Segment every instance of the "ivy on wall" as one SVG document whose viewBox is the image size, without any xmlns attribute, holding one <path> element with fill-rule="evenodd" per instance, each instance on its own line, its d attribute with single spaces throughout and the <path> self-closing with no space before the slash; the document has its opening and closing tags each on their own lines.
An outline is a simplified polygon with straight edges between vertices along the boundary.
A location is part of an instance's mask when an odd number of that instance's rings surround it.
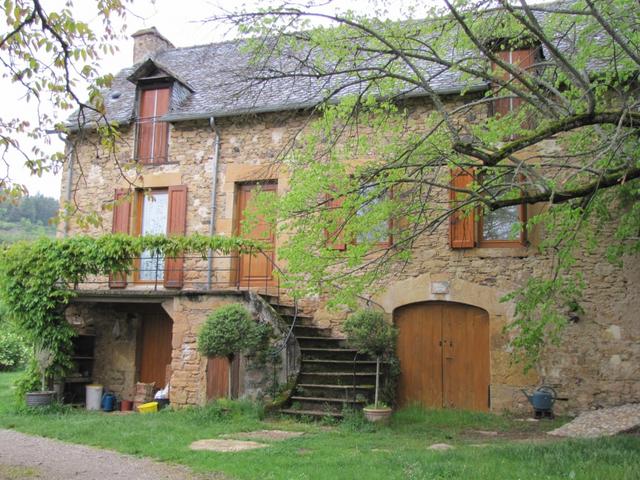
<svg viewBox="0 0 640 480">
<path fill-rule="evenodd" d="M 210 250 L 226 254 L 233 252 L 243 253 L 261 248 L 259 242 L 231 237 L 212 237 L 200 235 L 167 237 L 162 235 L 134 237 L 122 234 L 111 234 L 98 237 L 78 236 L 62 239 L 43 238 L 33 242 L 19 242 L 0 249 L 0 300 L 6 307 L 6 314 L 14 319 L 20 330 L 33 345 L 49 349 L 54 353 L 54 362 L 48 371 L 49 375 L 62 375 L 71 363 L 71 340 L 76 334 L 64 315 L 64 311 L 71 298 L 75 295 L 74 287 L 90 276 L 132 271 L 133 259 L 148 250 L 170 257 L 190 253 L 206 256 Z"/>
</svg>

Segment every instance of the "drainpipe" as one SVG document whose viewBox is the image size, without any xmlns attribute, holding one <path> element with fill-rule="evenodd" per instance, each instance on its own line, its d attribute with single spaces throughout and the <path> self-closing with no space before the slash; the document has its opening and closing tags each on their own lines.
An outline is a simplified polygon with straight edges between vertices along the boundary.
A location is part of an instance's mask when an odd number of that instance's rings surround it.
<svg viewBox="0 0 640 480">
<path fill-rule="evenodd" d="M 214 152 L 211 170 L 212 177 L 211 184 L 211 202 L 209 230 L 209 235 L 213 237 L 216 233 L 215 223 L 216 211 L 217 179 L 218 164 L 220 156 L 220 133 L 214 117 L 209 117 L 209 123 L 210 127 L 215 134 Z M 207 289 L 211 291 L 212 287 L 213 251 L 209 248 L 208 257 Z"/>
<path fill-rule="evenodd" d="M 65 201 L 68 205 L 71 201 L 71 192 L 73 184 L 74 151 L 73 143 L 65 136 L 59 131 L 58 136 L 65 144 L 65 147 L 67 151 L 66 157 L 68 161 L 68 176 L 66 186 L 66 196 Z M 69 222 L 68 220 L 64 220 L 63 237 L 68 237 Z"/>
</svg>

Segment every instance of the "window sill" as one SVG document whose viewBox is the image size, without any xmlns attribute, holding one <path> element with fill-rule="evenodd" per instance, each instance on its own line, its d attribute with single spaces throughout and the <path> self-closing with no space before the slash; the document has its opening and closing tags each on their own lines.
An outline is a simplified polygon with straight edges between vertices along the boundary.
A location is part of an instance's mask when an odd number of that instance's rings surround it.
<svg viewBox="0 0 640 480">
<path fill-rule="evenodd" d="M 529 246 L 505 246 L 503 247 L 477 247 L 464 250 L 463 256 L 467 257 L 486 258 L 524 258 L 536 255 L 537 251 L 535 247 Z"/>
</svg>

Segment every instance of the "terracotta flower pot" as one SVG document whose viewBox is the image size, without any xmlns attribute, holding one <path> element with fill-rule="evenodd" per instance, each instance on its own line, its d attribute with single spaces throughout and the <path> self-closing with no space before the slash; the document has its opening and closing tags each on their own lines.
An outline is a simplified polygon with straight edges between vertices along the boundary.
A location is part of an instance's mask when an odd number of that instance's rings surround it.
<svg viewBox="0 0 640 480">
<path fill-rule="evenodd" d="M 371 407 L 364 407 L 363 412 L 365 417 L 368 421 L 372 422 L 387 423 L 392 413 L 392 409 L 388 407 L 381 407 L 377 408 Z"/>
</svg>

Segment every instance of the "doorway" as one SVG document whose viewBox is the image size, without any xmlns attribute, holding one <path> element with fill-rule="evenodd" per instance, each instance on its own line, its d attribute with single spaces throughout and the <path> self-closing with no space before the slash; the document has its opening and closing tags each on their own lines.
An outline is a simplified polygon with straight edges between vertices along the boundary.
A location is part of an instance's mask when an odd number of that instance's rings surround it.
<svg viewBox="0 0 640 480">
<path fill-rule="evenodd" d="M 451 408 L 481 411 L 488 411 L 490 407 L 489 316 L 485 310 L 473 306 L 450 302 L 423 302 L 400 307 L 394 313 L 395 323 L 399 330 L 397 348 L 401 371 L 398 389 L 399 404 L 403 406 L 417 404 L 430 408 Z"/>
<path fill-rule="evenodd" d="M 252 254 L 243 254 L 239 256 L 237 270 L 239 286 L 270 286 L 274 284 L 274 277 L 273 273 L 275 256 L 275 232 L 268 223 L 260 218 L 251 218 L 252 201 L 256 196 L 258 192 L 267 192 L 275 195 L 277 190 L 277 182 L 270 181 L 261 183 L 244 183 L 237 186 L 235 225 L 234 229 L 237 234 L 244 238 L 260 241 L 268 245 L 262 253 Z M 243 223 L 248 219 L 252 220 L 250 227 Z"/>
<path fill-rule="evenodd" d="M 140 340 L 138 352 L 139 357 L 139 381 L 143 383 L 155 383 L 155 389 L 161 389 L 166 386 L 169 367 L 171 363 L 173 322 L 169 315 L 159 306 L 154 305 L 140 310 L 142 318 Z"/>
</svg>

